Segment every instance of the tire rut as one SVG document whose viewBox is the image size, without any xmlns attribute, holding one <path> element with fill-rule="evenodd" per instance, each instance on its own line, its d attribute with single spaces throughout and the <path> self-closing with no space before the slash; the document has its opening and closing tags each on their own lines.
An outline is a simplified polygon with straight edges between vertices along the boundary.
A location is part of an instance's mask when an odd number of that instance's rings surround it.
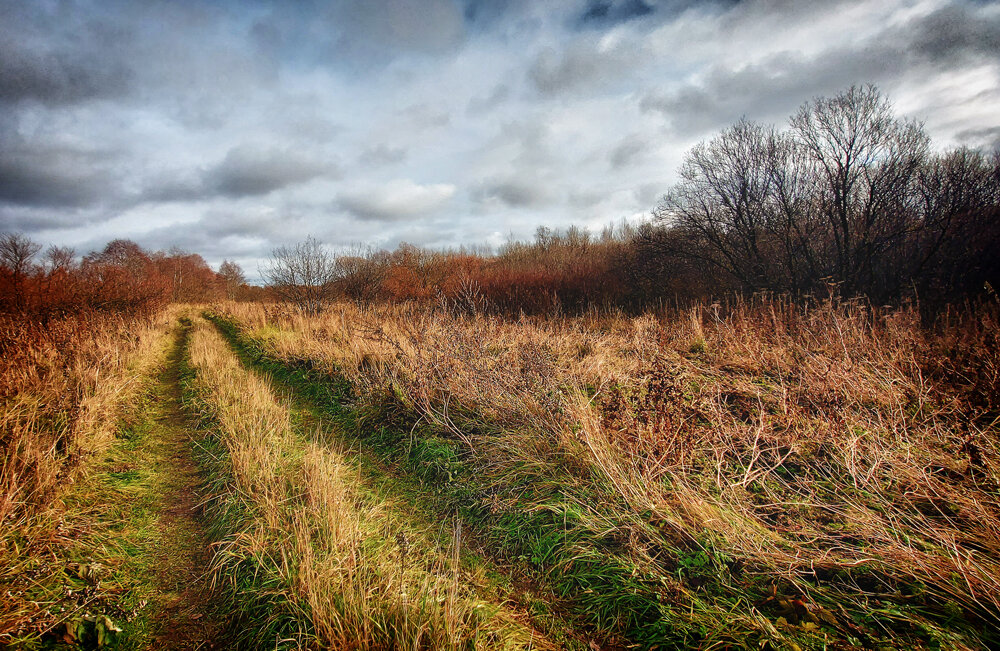
<svg viewBox="0 0 1000 651">
<path fill-rule="evenodd" d="M 202 481 L 199 469 L 192 456 L 191 444 L 196 430 L 193 420 L 181 402 L 181 367 L 186 351 L 187 327 L 179 326 L 166 365 L 157 378 L 153 418 L 154 426 L 147 439 L 146 461 L 150 463 L 155 476 L 158 544 L 151 552 L 158 607 L 151 625 L 150 649 L 209 649 L 224 648 L 222 623 L 211 607 L 211 584 L 209 573 L 211 558 L 211 543 L 199 508 L 199 492 Z"/>
<path fill-rule="evenodd" d="M 332 445 L 349 461 L 357 465 L 369 490 L 393 502 L 393 508 L 401 517 L 420 522 L 436 522 L 445 527 L 448 519 L 454 518 L 454 513 L 440 511 L 431 505 L 435 499 L 429 494 L 421 494 L 405 471 L 371 453 L 340 432 L 338 424 L 325 415 L 317 412 L 318 406 L 312 397 L 303 395 L 292 385 L 255 365 L 213 320 L 209 320 L 218 330 L 244 368 L 259 374 L 270 382 L 279 401 L 298 416 L 300 433 L 318 443 Z M 515 569 L 497 557 L 496 552 L 482 541 L 475 526 L 462 522 L 465 548 L 490 566 L 497 575 L 504 576 L 511 583 L 500 595 L 493 591 L 480 592 L 482 598 L 501 602 L 518 616 L 519 620 L 539 634 L 538 648 L 564 647 L 586 649 L 595 647 L 613 649 L 621 648 L 617 642 L 597 637 L 574 621 L 575 616 L 552 591 L 539 584 L 526 573 Z M 551 620 L 547 626 L 532 612 L 531 603 L 544 603 L 548 612 L 562 620 L 554 630 Z M 554 632 L 560 641 L 556 643 L 550 642 Z M 400 490 L 392 490 L 386 486 L 391 485 Z"/>
</svg>

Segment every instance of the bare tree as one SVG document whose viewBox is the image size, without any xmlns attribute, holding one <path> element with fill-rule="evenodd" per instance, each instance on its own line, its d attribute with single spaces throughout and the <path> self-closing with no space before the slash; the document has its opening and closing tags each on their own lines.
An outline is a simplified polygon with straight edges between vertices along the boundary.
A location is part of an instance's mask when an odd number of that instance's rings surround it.
<svg viewBox="0 0 1000 651">
<path fill-rule="evenodd" d="M 926 217 L 920 196 L 921 172 L 927 163 L 929 140 L 919 124 L 895 118 L 889 102 L 875 87 L 854 87 L 832 98 L 818 98 L 802 106 L 785 132 L 743 120 L 708 142 L 697 145 L 687 155 L 680 171 L 681 179 L 662 200 L 654 213 L 660 223 L 683 230 L 691 242 L 680 254 L 707 262 L 730 275 L 747 290 L 811 291 L 825 277 L 840 282 L 845 293 L 887 296 L 897 293 L 907 277 L 904 270 L 921 231 L 942 220 L 936 216 Z"/>
<path fill-rule="evenodd" d="M 747 289 L 798 289 L 803 278 L 808 277 L 809 260 L 802 243 L 808 238 L 809 225 L 801 219 L 804 201 L 801 165 L 791 140 L 773 128 L 743 120 L 708 142 L 697 145 L 687 155 L 680 171 L 681 180 L 663 199 L 653 213 L 659 222 L 680 228 L 692 236 L 687 253 L 719 268 L 733 277 Z"/>
<path fill-rule="evenodd" d="M 226 296 L 231 300 L 237 298 L 246 284 L 245 275 L 240 265 L 233 261 L 226 259 L 221 263 L 218 274 L 225 284 Z"/>
<path fill-rule="evenodd" d="M 390 264 L 390 254 L 385 251 L 377 250 L 357 244 L 352 250 L 338 257 L 336 262 L 339 275 L 338 285 L 343 294 L 352 299 L 360 305 L 368 304 L 374 301 L 388 272 Z"/>
<path fill-rule="evenodd" d="M 32 259 L 41 249 L 41 245 L 20 233 L 7 233 L 0 235 L 0 268 L 8 278 L 11 306 L 16 310 L 24 310 L 27 300 L 25 294 L 25 281 L 32 272 L 33 268 Z"/>
<path fill-rule="evenodd" d="M 335 292 L 335 282 L 340 274 L 336 259 L 318 240 L 310 236 L 306 240 L 291 247 L 285 246 L 274 249 L 264 274 L 268 284 L 281 298 L 290 302 L 310 314 L 319 314 Z"/>
<path fill-rule="evenodd" d="M 918 185 L 921 229 L 911 239 L 903 262 L 906 270 L 923 296 L 933 297 L 943 289 L 968 293 L 982 289 L 984 281 L 992 283 L 998 276 L 1000 262 L 996 253 L 1000 235 L 1000 153 L 996 152 L 991 158 L 979 151 L 964 147 L 930 157 L 920 172 Z"/>
<path fill-rule="evenodd" d="M 30 270 L 32 258 L 41 250 L 42 246 L 20 233 L 7 233 L 0 236 L 0 264 L 14 274 L 26 275 Z"/>
<path fill-rule="evenodd" d="M 853 87 L 833 98 L 818 98 L 802 106 L 790 122 L 793 135 L 811 162 L 815 196 L 830 250 L 826 252 L 830 275 L 843 282 L 848 294 L 871 288 L 876 277 L 876 267 L 887 251 L 899 245 L 919 223 L 914 220 L 914 187 L 920 169 L 927 157 L 929 141 L 920 124 L 894 118 L 891 102 L 873 86 Z"/>
<path fill-rule="evenodd" d="M 50 246 L 45 253 L 45 260 L 49 273 L 61 272 L 67 272 L 73 270 L 76 265 L 76 253 L 74 249 L 70 247 Z"/>
</svg>

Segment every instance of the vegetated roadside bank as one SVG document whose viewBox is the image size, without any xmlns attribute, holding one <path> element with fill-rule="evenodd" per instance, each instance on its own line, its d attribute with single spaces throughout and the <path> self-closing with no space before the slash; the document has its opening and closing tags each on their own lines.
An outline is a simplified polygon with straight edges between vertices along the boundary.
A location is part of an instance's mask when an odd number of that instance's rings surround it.
<svg viewBox="0 0 1000 651">
<path fill-rule="evenodd" d="M 356 488 L 364 493 L 366 497 L 391 509 L 398 521 L 425 532 L 436 531 L 436 538 L 460 538 L 464 544 L 456 562 L 478 578 L 472 584 L 475 593 L 484 600 L 507 605 L 515 618 L 530 625 L 539 636 L 531 645 L 542 648 L 553 645 L 563 648 L 618 648 L 617 640 L 607 638 L 607 632 L 595 631 L 566 607 L 560 596 L 550 588 L 531 581 L 531 576 L 510 566 L 509 559 L 498 557 L 480 540 L 477 532 L 467 526 L 467 520 L 457 518 L 448 495 L 431 489 L 421 477 L 414 477 L 396 467 L 394 460 L 373 450 L 357 445 L 353 416 L 339 401 L 344 397 L 336 391 L 339 387 L 311 382 L 307 373 L 261 356 L 241 339 L 231 324 L 210 313 L 210 317 L 246 367 L 262 375 L 275 389 L 281 401 L 289 406 L 295 431 L 315 444 L 330 445 L 360 478 Z M 426 533 L 414 539 L 415 544 L 433 547 L 439 543 Z M 447 467 L 436 471 L 447 472 Z"/>
<path fill-rule="evenodd" d="M 588 604 L 567 602 L 568 584 L 538 582 L 524 549 L 511 556 L 509 549 L 499 549 L 490 536 L 498 533 L 509 542 L 520 535 L 535 539 L 539 534 L 531 525 L 540 523 L 548 537 L 541 545 L 559 547 L 562 542 L 575 545 L 575 536 L 567 533 L 567 519 L 553 517 L 553 513 L 544 509 L 536 515 L 507 518 L 499 531 L 484 531 L 475 526 L 481 514 L 468 501 L 466 490 L 475 485 L 475 480 L 465 476 L 464 469 L 446 444 L 416 436 L 416 431 L 381 427 L 355 451 L 359 433 L 357 416 L 344 401 L 349 398 L 350 386 L 331 377 L 316 378 L 307 360 L 290 365 L 268 356 L 255 341 L 242 336 L 233 322 L 208 314 L 245 363 L 293 391 L 307 413 L 325 423 L 328 432 L 315 438 L 329 444 L 351 448 L 343 451 L 377 492 L 377 499 L 397 502 L 417 520 L 455 518 L 477 555 L 485 555 L 494 580 L 488 589 L 506 602 L 516 602 L 534 624 L 564 648 L 616 648 L 628 646 L 619 626 L 598 626 L 610 616 L 605 610 L 588 610 Z M 592 578 L 590 605 L 603 606 L 598 589 L 606 586 L 606 581 L 627 581 L 634 569 L 617 566 L 613 557 L 596 556 L 593 549 L 574 549 L 581 572 L 573 578 Z M 619 595 L 610 600 L 618 613 L 633 619 L 642 612 L 623 609 L 637 599 Z M 566 550 L 554 549 L 549 551 L 550 561 Z M 601 565 L 601 577 L 593 572 L 594 564 Z M 449 484 L 443 487 L 439 480 L 447 475 Z M 474 557 L 474 565 L 482 565 L 483 559 Z M 611 587 L 629 589 L 619 583 Z"/>
<path fill-rule="evenodd" d="M 0 644 L 29 643 L 77 613 L 80 595 L 64 593 L 65 582 L 86 579 L 72 576 L 88 571 L 65 553 L 74 540 L 89 531 L 90 522 L 67 523 L 73 515 L 64 500 L 80 481 L 86 482 L 95 461 L 107 450 L 126 423 L 136 421 L 140 414 L 131 408 L 144 387 L 144 380 L 159 358 L 171 316 L 163 313 L 149 319 L 136 319 L 113 313 L 89 313 L 74 317 L 52 318 L 42 322 L 24 315 L 0 314 L 0 355 L 5 363 L 0 379 L 0 561 Z"/>
<path fill-rule="evenodd" d="M 212 648 L 221 629 L 210 604 L 208 579 L 209 543 L 204 525 L 197 517 L 197 494 L 201 479 L 191 453 L 191 425 L 180 404 L 179 372 L 186 345 L 186 329 L 175 327 L 169 337 L 158 329 L 141 364 L 142 373 L 122 395 L 124 416 L 117 420 L 119 430 L 81 466 L 72 485 L 64 487 L 46 509 L 36 512 L 34 520 L 6 542 L 19 557 L 5 578 L 5 616 L 11 619 L 2 642 L 15 648 L 90 648 L 108 646 L 120 649 L 159 648 Z"/>
<path fill-rule="evenodd" d="M 396 306 L 363 311 L 341 304 L 312 319 L 287 308 L 229 304 L 219 310 L 257 356 L 292 367 L 319 391 L 349 397 L 360 441 L 424 481 L 499 553 L 533 565 L 540 581 L 555 586 L 595 624 L 644 646 L 686 647 L 735 646 L 978 648 L 998 643 L 998 462 L 997 443 L 998 322 L 996 305 L 941 320 L 933 330 L 921 327 L 915 309 L 877 311 L 858 303 L 827 303 L 807 309 L 778 299 L 695 310 L 668 318 L 600 316 L 575 319 L 502 319 Z"/>
<path fill-rule="evenodd" d="M 378 499 L 334 445 L 320 445 L 293 423 L 294 414 L 275 397 L 268 380 L 243 368 L 217 332 L 205 322 L 196 323 L 190 346 L 191 371 L 186 382 L 186 399 L 202 414 L 204 463 L 213 479 L 208 507 L 217 541 L 215 571 L 236 629 L 232 644 L 249 648 L 272 647 L 485 649 L 547 648 L 552 646 L 505 606 L 480 598 L 481 570 L 463 565 L 460 528 L 452 535 L 440 535 L 453 529 L 410 520 L 391 503 Z"/>
</svg>

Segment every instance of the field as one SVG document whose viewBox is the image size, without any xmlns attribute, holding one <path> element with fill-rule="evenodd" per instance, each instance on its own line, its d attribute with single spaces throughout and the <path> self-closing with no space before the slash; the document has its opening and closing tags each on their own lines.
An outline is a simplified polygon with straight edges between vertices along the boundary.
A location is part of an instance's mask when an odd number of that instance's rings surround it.
<svg viewBox="0 0 1000 651">
<path fill-rule="evenodd" d="M 56 365 L 54 335 L 47 335 L 5 371 L 1 642 L 27 648 L 106 644 L 129 649 L 204 641 L 248 648 L 698 648 L 797 649 L 914 648 L 995 648 L 1000 617 L 1000 326 L 996 301 L 945 312 L 928 323 L 915 307 L 879 308 L 860 302 L 795 303 L 760 297 L 631 316 L 607 311 L 578 316 L 504 318 L 454 306 L 336 304 L 312 317 L 283 304 L 234 302 L 176 307 L 143 325 L 64 335 L 80 343 Z"/>
<path fill-rule="evenodd" d="M 846 3 L 709 0 L 412 0 L 291 2 L 0 0 L 0 650 L 663 651 L 1000 651 L 1000 111 L 1000 0 L 856 0 Z"/>
</svg>

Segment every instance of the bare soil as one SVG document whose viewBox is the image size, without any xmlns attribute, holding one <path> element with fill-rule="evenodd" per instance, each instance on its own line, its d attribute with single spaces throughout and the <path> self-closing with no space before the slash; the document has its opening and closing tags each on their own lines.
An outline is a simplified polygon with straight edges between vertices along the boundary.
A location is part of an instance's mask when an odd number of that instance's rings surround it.
<svg viewBox="0 0 1000 651">
<path fill-rule="evenodd" d="M 151 552 L 158 605 L 151 629 L 151 649 L 213 649 L 225 647 L 224 631 L 219 614 L 213 611 L 210 572 L 211 544 L 199 505 L 201 480 L 198 467 L 192 456 L 191 441 L 197 428 L 181 403 L 180 368 L 184 352 L 182 331 L 158 380 L 154 417 L 155 425 L 147 440 L 147 457 L 156 475 L 159 546 Z"/>
</svg>

